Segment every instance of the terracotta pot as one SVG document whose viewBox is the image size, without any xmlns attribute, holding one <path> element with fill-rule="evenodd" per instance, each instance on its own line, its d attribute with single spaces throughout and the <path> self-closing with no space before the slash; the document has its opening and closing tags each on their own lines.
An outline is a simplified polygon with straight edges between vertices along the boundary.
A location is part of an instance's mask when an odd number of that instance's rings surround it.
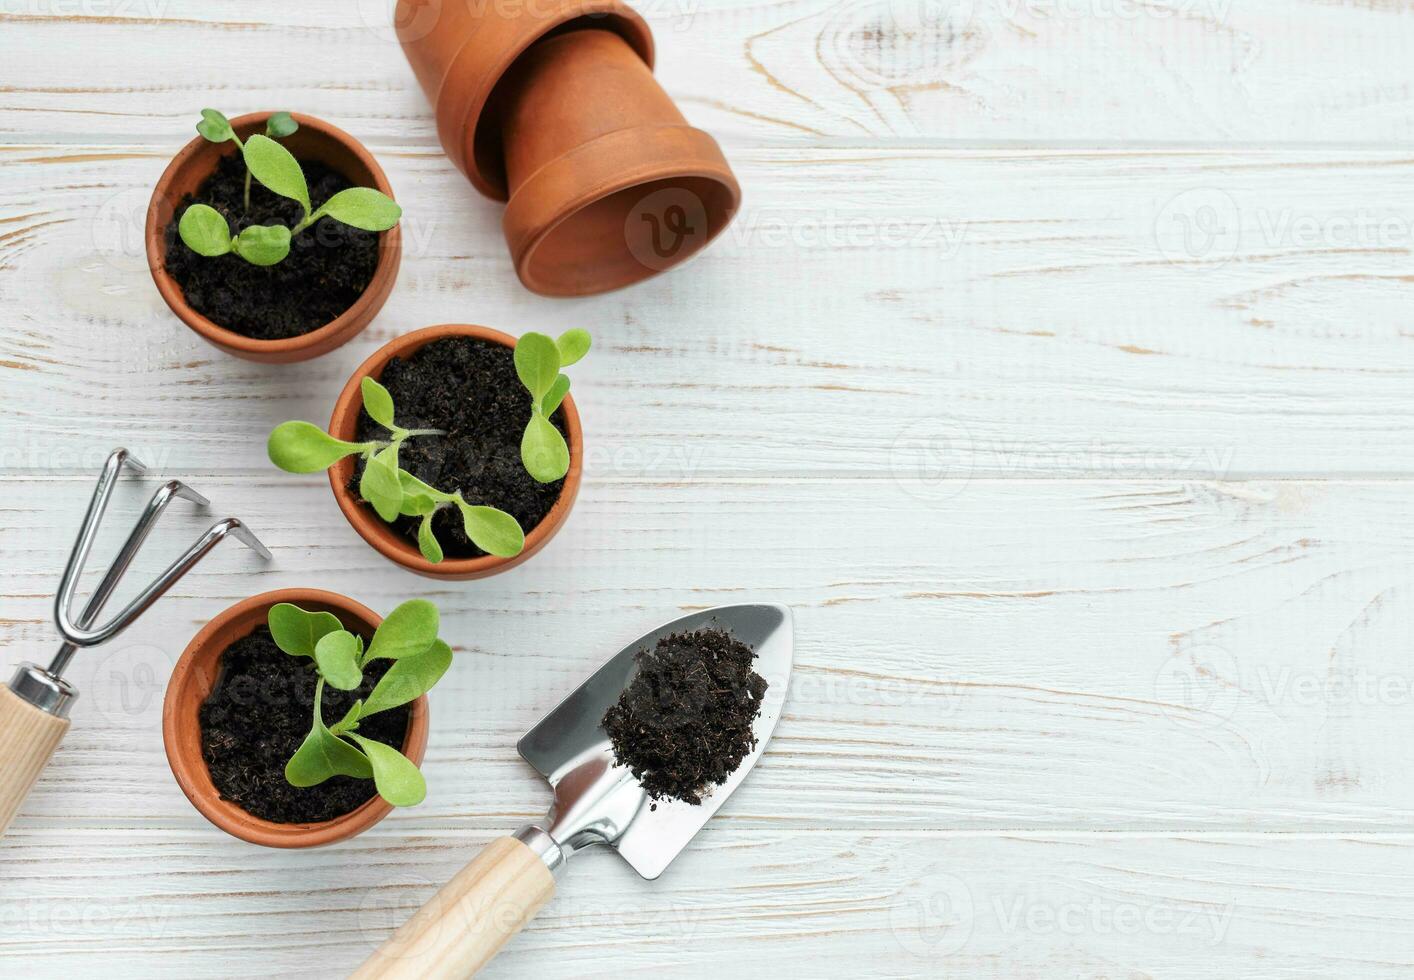
<svg viewBox="0 0 1414 980">
<path fill-rule="evenodd" d="M 347 456 L 328 470 L 332 492 L 343 514 L 361 537 L 385 557 L 409 570 L 428 577 L 447 580 L 464 580 L 481 578 L 504 572 L 526 561 L 545 546 L 566 521 L 579 491 L 582 473 L 583 445 L 580 419 L 571 394 L 561 403 L 571 461 L 559 498 L 541 522 L 526 532 L 524 549 L 514 557 L 445 558 L 441 563 L 430 563 L 421 554 L 416 544 L 385 522 L 347 487 L 354 474 L 355 459 Z M 444 324 L 419 330 L 395 339 L 376 351 L 355 371 L 336 400 L 328 431 L 334 438 L 355 442 L 362 401 L 361 381 L 364 376 L 380 379 L 386 365 L 393 357 L 406 358 L 430 342 L 453 336 L 469 337 L 514 348 L 517 339 L 498 330 L 471 324 Z"/>
<path fill-rule="evenodd" d="M 150 270 L 161 296 L 178 318 L 200 336 L 225 352 L 250 360 L 271 363 L 289 363 L 313 358 L 336 349 L 362 331 L 380 311 L 392 290 L 401 260 L 401 231 L 398 226 L 381 233 L 379 258 L 371 282 L 357 302 L 332 322 L 301 336 L 278 340 L 256 340 L 222 327 L 192 309 L 175 280 L 166 272 L 167 228 L 184 196 L 195 192 L 216 167 L 219 157 L 238 152 L 233 143 L 213 144 L 198 135 L 173 159 L 156 185 L 147 214 L 145 241 Z M 354 185 L 373 187 L 391 197 L 393 192 L 385 174 L 371 154 L 352 136 L 322 120 L 296 113 L 299 130 L 280 141 L 299 159 L 319 161 L 345 175 Z M 240 116 L 230 121 L 240 138 L 263 131 L 268 111 Z"/>
<path fill-rule="evenodd" d="M 168 762 L 179 786 L 198 811 L 214 825 L 240 839 L 269 847 L 300 848 L 320 846 L 351 838 L 381 821 L 393 807 L 377 795 L 356 809 L 334 820 L 304 824 L 275 823 L 253 816 L 235 804 L 221 798 L 213 784 L 202 753 L 199 711 L 219 677 L 222 653 L 232 644 L 266 623 L 270 607 L 288 601 L 308 610 L 333 612 L 349 630 L 370 637 L 382 618 L 358 602 L 334 593 L 310 589 L 285 589 L 264 593 L 245 600 L 221 613 L 197 634 L 180 657 L 169 680 L 163 708 L 163 736 Z M 423 761 L 428 737 L 428 703 L 425 695 L 412 702 L 407 736 L 401 749 L 417 765 Z"/>
<path fill-rule="evenodd" d="M 707 133 L 691 128 L 652 75 L 653 45 L 650 31 L 637 13 L 617 0 L 545 0 L 532 4 L 496 4 L 449 0 L 429 14 L 424 0 L 399 0 L 395 17 L 402 46 L 435 110 L 440 139 L 449 156 L 485 196 L 509 201 L 502 224 L 519 277 L 530 290 L 549 295 L 585 295 L 628 285 L 676 265 L 701 249 L 727 226 L 739 205 L 740 189 L 717 143 Z"/>
</svg>

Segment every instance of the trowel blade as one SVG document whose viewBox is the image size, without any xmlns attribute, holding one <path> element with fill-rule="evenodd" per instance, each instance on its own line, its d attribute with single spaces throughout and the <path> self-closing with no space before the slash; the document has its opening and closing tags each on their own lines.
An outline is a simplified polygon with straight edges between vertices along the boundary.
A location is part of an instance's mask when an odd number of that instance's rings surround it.
<svg viewBox="0 0 1414 980">
<path fill-rule="evenodd" d="M 554 787 L 558 812 L 575 809 L 577 825 L 593 828 L 592 835 L 616 849 L 643 878 L 656 879 L 745 778 L 763 752 L 779 718 L 789 684 L 793 652 L 793 619 L 788 607 L 778 604 L 742 604 L 717 607 L 680 617 L 634 640 L 606 663 L 519 740 L 518 750 Z M 753 728 L 757 745 L 723 784 L 713 787 L 698 806 L 668 799 L 651 802 L 629 771 L 615 764 L 611 744 L 600 721 L 636 673 L 635 654 L 669 635 L 704 628 L 719 628 L 751 648 L 758 655 L 753 667 L 769 684 Z"/>
</svg>

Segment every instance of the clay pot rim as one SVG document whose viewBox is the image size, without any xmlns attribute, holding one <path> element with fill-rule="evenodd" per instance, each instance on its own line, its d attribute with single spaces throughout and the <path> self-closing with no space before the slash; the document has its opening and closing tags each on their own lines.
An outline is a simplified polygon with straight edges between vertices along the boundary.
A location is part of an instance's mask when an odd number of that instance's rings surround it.
<svg viewBox="0 0 1414 980">
<path fill-rule="evenodd" d="M 265 360 L 299 361 L 323 354 L 345 342 L 362 328 L 350 329 L 359 317 L 371 319 L 390 294 L 401 260 L 401 223 L 380 234 L 379 259 L 367 287 L 357 301 L 333 321 L 300 336 L 275 340 L 262 340 L 246 336 L 222 326 L 200 314 L 187 303 L 182 289 L 165 269 L 166 248 L 165 230 L 170 214 L 165 207 L 167 191 L 177 176 L 209 142 L 199 135 L 174 156 L 155 185 L 148 209 L 145 227 L 145 246 L 150 271 L 158 290 L 168 307 L 183 323 L 207 341 L 238 356 L 247 355 Z M 343 130 L 317 117 L 291 112 L 302 129 L 308 129 L 345 147 L 374 178 L 374 188 L 391 198 L 395 195 L 383 169 L 362 143 Z M 229 121 L 237 132 L 265 121 L 274 111 L 248 112 Z M 332 343 L 345 331 L 350 335 Z"/>
<path fill-rule="evenodd" d="M 596 295 L 625 288 L 680 267 L 703 251 L 727 229 L 741 204 L 741 188 L 714 138 L 704 131 L 685 124 L 620 130 L 606 134 L 545 165 L 525 179 L 507 205 L 501 219 L 517 274 L 525 286 L 538 294 L 553 296 Z M 562 225 L 592 203 L 633 187 L 677 178 L 698 178 L 712 181 L 722 187 L 730 197 L 725 219 L 688 254 L 659 269 L 645 265 L 634 276 L 586 291 L 556 283 L 534 274 L 533 262 L 537 249 Z M 582 190 L 562 201 L 554 214 L 534 214 L 539 204 L 553 197 L 536 191 L 537 181 L 555 179 L 556 172 L 568 170 L 582 180 L 589 171 L 580 169 L 581 158 L 614 159 L 613 153 L 594 153 L 598 144 L 627 141 L 641 145 L 665 134 L 685 135 L 694 145 L 695 158 L 689 163 L 686 159 L 661 158 L 644 161 L 628 168 L 619 169 L 597 182 L 591 175 Z M 530 229 L 524 232 L 516 230 L 515 225 Z"/>
<path fill-rule="evenodd" d="M 606 30 L 621 36 L 652 71 L 655 60 L 655 45 L 650 27 L 638 12 L 619 0 L 555 0 L 560 8 L 548 16 L 531 16 L 528 5 L 516 18 L 512 36 L 487 57 L 477 49 L 481 38 L 471 31 L 451 60 L 432 102 L 438 128 L 444 146 L 455 165 L 462 170 L 480 193 L 493 200 L 506 201 L 510 193 L 503 175 L 489 175 L 482 170 L 475 150 L 484 113 L 498 84 L 521 55 L 550 32 L 582 19 L 586 29 Z M 453 80 L 470 72 L 478 79 L 458 100 L 447 99 Z"/>
<path fill-rule="evenodd" d="M 375 629 L 383 618 L 350 597 L 323 590 L 303 588 L 285 588 L 262 593 L 241 601 L 221 612 L 197 633 L 180 656 L 172 672 L 164 698 L 162 723 L 164 748 L 173 776 L 187 799 L 212 824 L 234 837 L 255 844 L 278 848 L 304 848 L 321 846 L 348 839 L 372 827 L 392 811 L 393 806 L 376 793 L 364 804 L 333 820 L 302 824 L 279 823 L 258 818 L 232 802 L 222 799 L 212 782 L 204 759 L 199 752 L 193 758 L 180 748 L 179 732 L 186 726 L 178 711 L 182 691 L 197 681 L 193 674 L 198 658 L 222 629 L 238 618 L 282 602 L 326 605 Z M 404 754 L 418 766 L 424 759 L 428 739 L 429 705 L 425 694 L 411 703 L 408 731 L 402 747 Z"/>
<path fill-rule="evenodd" d="M 571 462 L 558 499 L 542 520 L 525 534 L 525 545 L 518 555 L 506 558 L 488 555 L 472 558 L 446 558 L 437 564 L 427 561 L 413 543 L 380 519 L 371 508 L 359 502 L 346 486 L 353 473 L 353 457 L 347 457 L 328 469 L 329 482 L 338 506 L 354 530 L 380 554 L 406 569 L 432 578 L 447 579 L 479 578 L 505 571 L 523 562 L 540 550 L 565 522 L 577 496 L 582 478 L 583 444 L 581 421 L 571 394 L 565 397 L 562 407 Z M 354 372 L 335 401 L 328 434 L 346 441 L 355 441 L 359 410 L 362 406 L 361 379 L 367 375 L 379 379 L 385 366 L 395 356 L 405 357 L 433 341 L 459 335 L 515 348 L 516 338 L 504 332 L 476 324 L 450 323 L 426 327 L 396 338 L 374 352 Z"/>
</svg>

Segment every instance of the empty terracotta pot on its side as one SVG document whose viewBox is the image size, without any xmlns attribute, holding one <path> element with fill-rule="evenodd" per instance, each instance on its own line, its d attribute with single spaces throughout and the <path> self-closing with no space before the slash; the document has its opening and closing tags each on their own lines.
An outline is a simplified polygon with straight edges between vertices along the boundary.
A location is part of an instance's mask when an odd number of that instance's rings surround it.
<svg viewBox="0 0 1414 980">
<path fill-rule="evenodd" d="M 652 75 L 653 47 L 650 30 L 637 13 L 617 0 L 551 0 L 536 4 L 490 5 L 447 3 L 433 10 L 415 0 L 400 0 L 395 16 L 402 46 L 436 111 L 439 136 L 449 156 L 483 194 L 508 203 L 502 224 L 517 272 L 528 289 L 547 295 L 585 295 L 629 285 L 676 265 L 703 248 L 729 224 L 740 202 L 740 187 L 714 138 L 690 126 Z"/>
<path fill-rule="evenodd" d="M 161 296 L 176 316 L 197 334 L 225 352 L 247 360 L 270 363 L 293 363 L 331 352 L 361 332 L 381 310 L 393 289 L 401 259 L 401 232 L 398 226 L 381 233 L 378 262 L 370 283 L 355 304 L 332 322 L 300 336 L 277 340 L 254 339 L 221 326 L 196 311 L 187 302 L 179 285 L 166 271 L 167 248 L 178 242 L 166 233 L 177 208 L 187 194 L 194 194 L 215 170 L 220 157 L 238 152 L 233 142 L 215 144 L 199 136 L 178 153 L 157 183 L 148 210 L 145 229 L 145 245 L 150 271 Z M 318 118 L 294 113 L 300 129 L 280 141 L 301 161 L 318 161 L 343 174 L 355 185 L 374 188 L 392 198 L 392 189 L 382 168 L 362 144 L 342 130 Z M 257 112 L 233 118 L 230 125 L 243 140 L 253 133 L 263 132 L 269 112 Z"/>
<path fill-rule="evenodd" d="M 526 531 L 524 547 L 518 555 L 506 558 L 487 555 L 471 558 L 446 558 L 440 563 L 431 563 L 422 556 L 416 544 L 383 520 L 348 487 L 354 473 L 355 457 L 346 457 L 327 470 L 332 490 L 341 511 L 357 533 L 380 554 L 407 569 L 427 577 L 448 580 L 470 580 L 502 573 L 526 561 L 546 545 L 567 520 L 582 482 L 583 442 L 580 418 L 571 394 L 561 404 L 571 462 L 558 499 L 540 523 Z M 362 403 L 361 383 L 364 376 L 378 380 L 392 357 L 406 358 L 428 343 L 449 337 L 463 336 L 515 348 L 516 338 L 497 330 L 473 324 L 445 324 L 425 328 L 397 338 L 376 351 L 355 371 L 336 400 L 328 431 L 334 438 L 355 442 Z"/>
<path fill-rule="evenodd" d="M 213 784 L 202 751 L 200 709 L 220 678 L 222 653 L 233 643 L 266 624 L 270 607 L 285 601 L 310 611 L 328 611 L 337 616 L 349 631 L 370 637 L 382 618 L 358 602 L 336 593 L 310 589 L 284 589 L 253 596 L 222 612 L 197 634 L 180 656 L 169 681 L 163 707 L 163 738 L 169 764 L 179 787 L 200 813 L 215 826 L 244 841 L 276 848 L 309 848 L 348 839 L 372 827 L 390 813 L 393 806 L 376 794 L 357 809 L 333 820 L 304 824 L 277 823 L 259 818 L 221 797 Z M 420 766 L 426 750 L 429 722 L 428 702 L 425 695 L 411 703 L 408 732 L 401 751 L 412 761 Z"/>
</svg>

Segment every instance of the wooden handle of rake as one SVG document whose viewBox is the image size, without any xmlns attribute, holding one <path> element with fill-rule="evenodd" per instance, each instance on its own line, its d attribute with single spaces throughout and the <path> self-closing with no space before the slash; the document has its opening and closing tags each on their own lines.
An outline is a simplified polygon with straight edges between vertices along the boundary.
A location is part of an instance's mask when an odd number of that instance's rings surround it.
<svg viewBox="0 0 1414 980">
<path fill-rule="evenodd" d="M 0 686 L 0 835 L 3 835 L 70 726 L 69 720 L 46 712 L 18 696 L 7 687 Z"/>
</svg>

